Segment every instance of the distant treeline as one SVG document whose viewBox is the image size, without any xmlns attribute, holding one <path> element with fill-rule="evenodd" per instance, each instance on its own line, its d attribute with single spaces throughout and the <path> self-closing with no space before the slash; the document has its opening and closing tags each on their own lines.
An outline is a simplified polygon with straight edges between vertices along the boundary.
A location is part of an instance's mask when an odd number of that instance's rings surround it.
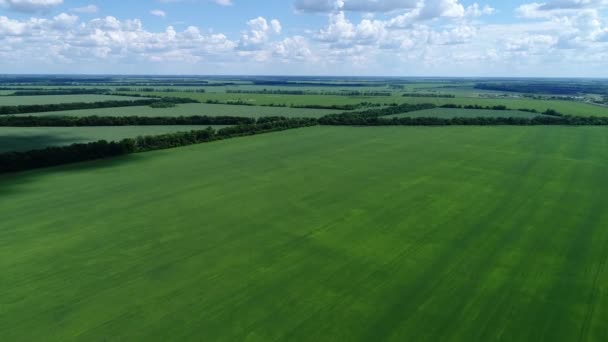
<svg viewBox="0 0 608 342">
<path fill-rule="evenodd" d="M 251 82 L 255 85 L 278 86 L 297 86 L 299 87 L 304 86 L 327 87 L 386 87 L 388 84 L 380 83 L 353 83 L 347 82 L 343 83 L 339 83 L 311 82 L 282 81 L 260 80 L 254 80 Z"/>
<path fill-rule="evenodd" d="M 365 108 L 374 107 L 378 107 L 382 106 L 382 104 L 367 102 L 362 102 L 357 104 L 331 105 L 321 105 L 317 104 L 303 105 L 288 104 L 278 103 L 262 104 L 257 106 L 264 107 L 294 108 L 309 109 L 317 109 L 338 110 L 342 110 L 347 111 L 360 109 Z M 242 100 L 222 101 L 209 99 L 204 101 L 204 103 L 211 104 L 235 105 L 242 106 L 256 106 L 256 104 Z"/>
<path fill-rule="evenodd" d="M 170 88 L 164 88 L 160 89 L 154 88 L 134 88 L 124 87 L 123 87 L 116 88 L 116 91 L 121 92 L 171 92 L 194 93 L 204 93 L 207 91 L 204 89 L 192 89 Z"/>
<path fill-rule="evenodd" d="M 497 91 L 526 93 L 539 94 L 555 94 L 564 95 L 589 94 L 608 94 L 608 84 L 585 84 L 569 82 L 523 82 L 519 83 L 480 83 L 475 85 L 476 89 Z"/>
<path fill-rule="evenodd" d="M 351 115 L 331 115 L 319 119 L 319 123 L 323 125 L 352 126 L 469 126 L 477 126 L 510 125 L 517 126 L 549 125 L 580 126 L 604 126 L 608 125 L 608 117 L 585 117 L 563 116 L 559 117 L 541 116 L 530 118 L 508 117 L 465 117 L 446 118 L 434 117 L 398 117 L 389 119 L 380 117 L 370 117 Z"/>
<path fill-rule="evenodd" d="M 159 102 L 179 104 L 188 103 L 197 103 L 198 101 L 186 98 L 154 98 L 150 99 L 116 101 L 84 102 L 53 104 L 29 105 L 7 106 L 0 106 L 0 115 L 23 114 L 32 113 L 77 110 L 89 109 L 108 108 L 121 107 L 142 106 L 151 105 Z"/>
<path fill-rule="evenodd" d="M 426 93 L 406 93 L 402 94 L 403 97 L 407 97 L 426 98 L 454 98 L 457 96 L 450 94 L 446 94 Z"/>
<path fill-rule="evenodd" d="M 405 113 L 422 110 L 432 109 L 438 107 L 433 104 L 405 104 L 393 105 L 392 106 L 369 110 L 357 112 L 350 112 L 339 114 L 337 116 L 353 116 L 372 117 L 376 117 L 393 115 Z"/>
<path fill-rule="evenodd" d="M 224 116 L 213 117 L 209 116 L 165 117 L 116 116 L 108 117 L 92 116 L 82 117 L 60 116 L 6 116 L 0 118 L 0 127 L 67 127 L 110 126 L 168 126 L 191 125 L 238 125 L 253 124 L 257 121 L 252 118 Z M 270 117 L 264 119 L 268 121 L 275 121 L 286 120 L 282 117 Z"/>
<path fill-rule="evenodd" d="M 379 109 L 374 111 L 358 112 L 351 112 L 324 116 L 318 120 L 320 125 L 328 125 L 367 126 L 389 126 L 393 125 L 410 126 L 440 126 L 463 125 L 488 126 L 495 125 L 515 125 L 519 126 L 544 125 L 587 126 L 604 126 L 608 125 L 608 117 L 584 117 L 564 115 L 552 109 L 549 109 L 541 114 L 543 115 L 531 118 L 511 117 L 456 117 L 452 118 L 430 117 L 406 117 L 383 118 L 383 116 L 409 112 L 418 110 L 413 106 L 427 107 L 425 109 L 431 109 L 437 107 L 432 104 L 424 104 L 420 105 L 411 105 L 409 109 L 403 105 Z M 492 107 L 474 106 L 473 110 L 480 109 L 493 109 L 500 107 L 498 110 L 509 110 L 500 106 Z M 462 108 L 462 106 L 446 105 L 440 108 Z M 537 114 L 537 110 L 523 109 L 519 110 Z"/>
<path fill-rule="evenodd" d="M 80 88 L 65 88 L 63 89 L 41 89 L 35 90 L 31 89 L 15 91 L 14 93 L 6 96 L 31 96 L 54 95 L 74 95 L 95 94 L 99 95 L 104 94 L 111 92 L 111 90 L 109 89 L 94 88 L 90 89 Z"/>
<path fill-rule="evenodd" d="M 300 90 L 266 90 L 268 89 L 260 90 L 233 90 L 226 90 L 226 93 L 231 94 L 261 94 L 284 95 L 312 95 L 335 96 L 376 96 L 387 97 L 392 95 L 392 93 L 388 91 L 322 91 Z"/>
<path fill-rule="evenodd" d="M 313 119 L 295 119 L 273 120 L 262 119 L 253 124 L 230 127 L 214 130 L 210 127 L 204 130 L 140 137 L 133 139 L 126 139 L 116 142 L 99 141 L 86 144 L 77 144 L 61 147 L 51 147 L 44 149 L 25 152 L 12 152 L 0 154 L 0 173 L 13 172 L 99 159 L 155 150 L 171 148 L 236 137 L 265 133 L 315 125 L 318 123 Z"/>
</svg>

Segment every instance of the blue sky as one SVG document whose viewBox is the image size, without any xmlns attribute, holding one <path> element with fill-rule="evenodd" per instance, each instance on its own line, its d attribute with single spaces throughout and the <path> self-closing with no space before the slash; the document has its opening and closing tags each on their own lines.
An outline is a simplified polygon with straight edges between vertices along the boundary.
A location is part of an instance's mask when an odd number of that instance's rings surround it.
<svg viewBox="0 0 608 342">
<path fill-rule="evenodd" d="M 511 0 L 505 1 L 431 0 L 148 0 L 0 0 L 0 73 L 96 73 L 161 74 L 275 74 L 433 76 L 553 76 L 608 77 L 608 0 Z"/>
</svg>

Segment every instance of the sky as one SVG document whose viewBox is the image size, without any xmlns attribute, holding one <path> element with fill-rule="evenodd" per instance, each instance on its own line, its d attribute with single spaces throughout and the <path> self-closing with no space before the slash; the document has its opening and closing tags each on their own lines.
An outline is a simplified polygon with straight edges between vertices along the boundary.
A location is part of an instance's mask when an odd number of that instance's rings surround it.
<svg viewBox="0 0 608 342">
<path fill-rule="evenodd" d="M 551 77 L 608 77 L 608 0 L 477 0 L 148 0 L 0 0 L 0 74 L 107 74 L 280 75 L 382 76 Z"/>
</svg>

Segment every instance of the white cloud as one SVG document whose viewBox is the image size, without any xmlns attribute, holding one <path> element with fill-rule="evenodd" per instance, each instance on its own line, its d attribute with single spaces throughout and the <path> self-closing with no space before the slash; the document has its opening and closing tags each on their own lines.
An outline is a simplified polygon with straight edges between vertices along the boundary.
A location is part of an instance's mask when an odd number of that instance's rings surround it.
<svg viewBox="0 0 608 342">
<path fill-rule="evenodd" d="M 91 4 L 86 6 L 74 8 L 70 10 L 71 12 L 87 14 L 93 14 L 98 12 L 99 10 L 99 8 L 95 5 Z"/>
<path fill-rule="evenodd" d="M 296 0 L 295 5 L 295 10 L 302 12 L 333 12 L 337 11 L 368 12 L 389 12 L 397 10 L 410 9 L 415 8 L 419 1 L 417 0 Z"/>
<path fill-rule="evenodd" d="M 269 22 L 264 17 L 257 17 L 259 18 L 252 19 L 247 22 L 248 30 L 242 33 L 239 45 L 239 50 L 260 50 L 269 40 L 270 36 L 280 34 L 282 30 L 282 25 L 278 20 L 274 19 Z"/>
<path fill-rule="evenodd" d="M 232 0 L 210 0 L 213 2 L 219 5 L 224 6 L 232 6 L 233 4 Z"/>
<path fill-rule="evenodd" d="M 72 9 L 68 12 L 52 16 L 42 15 L 29 18 L 0 16 L 0 57 L 4 62 L 0 72 L 31 71 L 47 72 L 54 70 L 69 72 L 97 71 L 128 72 L 145 72 L 163 70 L 168 72 L 203 73 L 310 72 L 320 74 L 344 74 L 481 75 L 518 75 L 550 73 L 572 70 L 572 66 L 584 66 L 584 70 L 604 70 L 608 54 L 608 28 L 603 1 L 557 1 L 522 4 L 515 14 L 521 17 L 514 23 L 488 24 L 485 17 L 496 11 L 487 5 L 456 0 L 377 1 L 369 0 L 301 0 L 299 6 L 308 6 L 307 11 L 320 11 L 328 19 L 324 25 L 301 29 L 272 18 L 256 17 L 244 23 L 242 32 L 231 35 L 216 32 L 211 28 L 172 26 L 159 30 L 147 30 L 140 19 L 125 20 L 110 16 L 84 20 L 73 14 L 94 12 Z"/>
<path fill-rule="evenodd" d="M 150 12 L 151 15 L 159 17 L 166 17 L 166 12 L 162 10 L 156 9 L 152 10 Z"/>
</svg>

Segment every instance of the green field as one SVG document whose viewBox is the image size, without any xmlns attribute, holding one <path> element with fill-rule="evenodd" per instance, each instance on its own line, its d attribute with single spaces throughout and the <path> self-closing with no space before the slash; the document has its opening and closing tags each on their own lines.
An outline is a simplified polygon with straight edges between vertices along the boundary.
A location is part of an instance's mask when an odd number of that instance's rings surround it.
<svg viewBox="0 0 608 342">
<path fill-rule="evenodd" d="M 144 106 L 94 109 L 63 111 L 42 113 L 22 114 L 24 116 L 34 115 L 39 116 L 145 116 L 152 117 L 173 116 L 192 116 L 197 115 L 218 116 L 259 117 L 277 116 L 296 117 L 319 117 L 330 114 L 340 113 L 343 111 L 316 109 L 284 108 L 276 107 L 246 106 L 230 105 L 202 104 L 195 103 L 193 104 L 181 104 L 171 108 L 153 108 L 149 106 Z"/>
<path fill-rule="evenodd" d="M 401 127 L 355 128 L 314 127 L 18 174 L 0 176 L 0 332 L 4 341 L 126 340 L 273 341 L 298 340 L 325 341 L 608 341 L 608 215 L 605 196 L 608 191 L 608 135 L 603 127 L 454 127 L 432 128 Z"/>
<path fill-rule="evenodd" d="M 511 109 L 537 109 L 540 113 L 552 108 L 564 114 L 582 116 L 608 116 L 608 107 L 602 107 L 580 102 L 553 100 L 515 99 L 492 99 L 473 97 L 441 98 L 411 97 L 405 97 L 398 95 L 386 97 L 369 96 L 371 97 L 355 96 L 351 97 L 343 96 L 317 95 L 281 95 L 259 94 L 241 94 L 207 93 L 201 94 L 173 92 L 156 92 L 149 95 L 172 96 L 191 98 L 202 101 L 211 100 L 216 100 L 224 102 L 231 101 L 242 101 L 257 105 L 279 104 L 294 105 L 340 105 L 357 104 L 363 102 L 386 104 L 395 103 L 409 103 L 413 104 L 424 103 L 432 103 L 438 105 L 450 104 L 465 105 L 476 105 L 489 106 L 504 105 Z"/>
<path fill-rule="evenodd" d="M 114 141 L 144 135 L 155 135 L 175 132 L 206 129 L 205 128 L 209 126 L 127 126 L 123 127 L 27 127 L 23 128 L 17 127 L 0 127 L 0 153 L 14 151 L 25 151 L 52 146 L 70 145 L 76 143 L 83 143 L 101 140 Z M 223 126 L 213 126 L 216 127 L 225 127 Z"/>
<path fill-rule="evenodd" d="M 388 116 L 384 118 L 403 117 L 440 117 L 444 118 L 467 117 L 507 117 L 532 118 L 540 115 L 534 113 L 518 111 L 483 110 L 460 109 L 450 108 L 435 108 L 433 109 L 423 110 Z"/>
<path fill-rule="evenodd" d="M 88 103 L 94 102 L 113 101 L 141 100 L 146 98 L 138 97 L 103 95 L 42 95 L 38 96 L 0 96 L 0 106 L 36 105 L 52 104 L 73 103 L 83 102 Z"/>
</svg>

